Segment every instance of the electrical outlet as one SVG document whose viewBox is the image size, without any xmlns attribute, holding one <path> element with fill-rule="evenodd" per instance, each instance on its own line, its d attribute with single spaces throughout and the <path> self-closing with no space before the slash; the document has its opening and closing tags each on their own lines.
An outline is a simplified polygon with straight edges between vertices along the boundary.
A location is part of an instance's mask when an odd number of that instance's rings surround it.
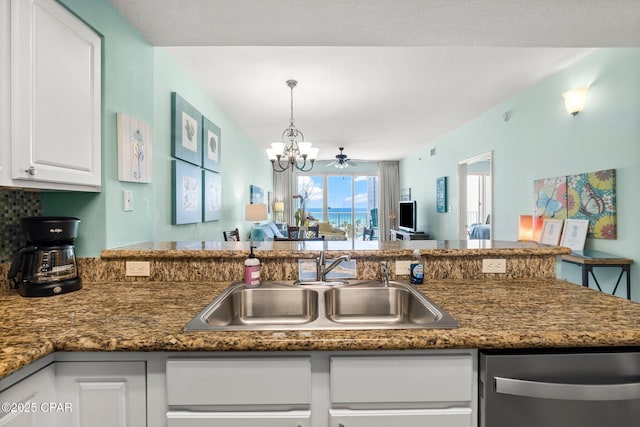
<svg viewBox="0 0 640 427">
<path fill-rule="evenodd" d="M 482 273 L 506 273 L 506 259 L 482 259 Z"/>
<path fill-rule="evenodd" d="M 127 276 L 150 277 L 150 261 L 127 261 L 125 264 L 125 275 Z"/>
<path fill-rule="evenodd" d="M 410 274 L 410 267 L 411 261 L 395 261 L 395 274 L 398 276 L 404 276 L 402 275 L 409 276 Z"/>
</svg>

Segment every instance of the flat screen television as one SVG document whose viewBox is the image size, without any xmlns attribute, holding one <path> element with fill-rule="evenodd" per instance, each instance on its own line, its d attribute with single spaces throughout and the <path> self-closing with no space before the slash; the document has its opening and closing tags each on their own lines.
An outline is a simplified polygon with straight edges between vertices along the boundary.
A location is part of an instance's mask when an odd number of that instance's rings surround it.
<svg viewBox="0 0 640 427">
<path fill-rule="evenodd" d="M 417 206 L 416 201 L 400 201 L 399 204 L 398 227 L 401 231 L 414 232 L 414 234 L 417 230 L 416 223 L 416 218 Z"/>
</svg>

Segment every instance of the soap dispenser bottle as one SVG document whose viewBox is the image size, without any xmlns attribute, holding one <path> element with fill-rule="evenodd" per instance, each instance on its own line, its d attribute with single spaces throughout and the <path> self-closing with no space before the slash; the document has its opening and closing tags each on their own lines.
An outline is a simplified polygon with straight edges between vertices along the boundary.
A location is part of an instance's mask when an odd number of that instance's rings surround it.
<svg viewBox="0 0 640 427">
<path fill-rule="evenodd" d="M 410 265 L 410 283 L 414 285 L 423 284 L 424 276 L 424 268 L 421 259 L 420 251 L 416 248 L 413 253 L 413 258 Z"/>
<path fill-rule="evenodd" d="M 248 258 L 244 262 L 244 282 L 246 287 L 256 287 L 260 286 L 261 282 L 261 268 L 259 259 L 255 255 L 253 251 L 254 247 L 250 245 L 250 253 Z"/>
</svg>

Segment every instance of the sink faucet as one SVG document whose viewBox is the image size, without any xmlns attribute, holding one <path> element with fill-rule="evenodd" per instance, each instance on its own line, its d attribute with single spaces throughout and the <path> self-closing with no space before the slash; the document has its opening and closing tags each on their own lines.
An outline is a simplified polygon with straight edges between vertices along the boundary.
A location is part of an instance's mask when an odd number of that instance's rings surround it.
<svg viewBox="0 0 640 427">
<path fill-rule="evenodd" d="M 388 287 L 389 285 L 389 275 L 388 262 L 386 261 L 381 261 L 380 264 L 381 268 L 384 287 Z"/>
<path fill-rule="evenodd" d="M 326 281 L 326 275 L 341 263 L 344 261 L 350 261 L 350 255 L 342 255 L 335 259 L 329 266 L 325 266 L 325 262 L 326 262 L 324 250 L 320 252 L 320 256 L 316 258 L 317 281 Z"/>
</svg>

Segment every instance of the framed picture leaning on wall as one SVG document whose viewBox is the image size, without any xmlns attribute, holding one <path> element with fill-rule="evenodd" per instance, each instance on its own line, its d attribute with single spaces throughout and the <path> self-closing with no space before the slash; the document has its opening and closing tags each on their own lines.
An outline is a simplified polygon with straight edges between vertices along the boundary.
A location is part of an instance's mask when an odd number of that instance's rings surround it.
<svg viewBox="0 0 640 427">
<path fill-rule="evenodd" d="M 543 220 L 542 233 L 541 231 L 540 243 L 550 245 L 556 246 L 559 244 L 563 228 L 563 219 L 556 219 L 546 218 Z"/>
<path fill-rule="evenodd" d="M 586 237 L 589 225 L 589 220 L 583 219 L 566 219 L 562 236 L 561 246 L 569 247 L 574 251 L 583 251 L 586 239 Z"/>
</svg>

